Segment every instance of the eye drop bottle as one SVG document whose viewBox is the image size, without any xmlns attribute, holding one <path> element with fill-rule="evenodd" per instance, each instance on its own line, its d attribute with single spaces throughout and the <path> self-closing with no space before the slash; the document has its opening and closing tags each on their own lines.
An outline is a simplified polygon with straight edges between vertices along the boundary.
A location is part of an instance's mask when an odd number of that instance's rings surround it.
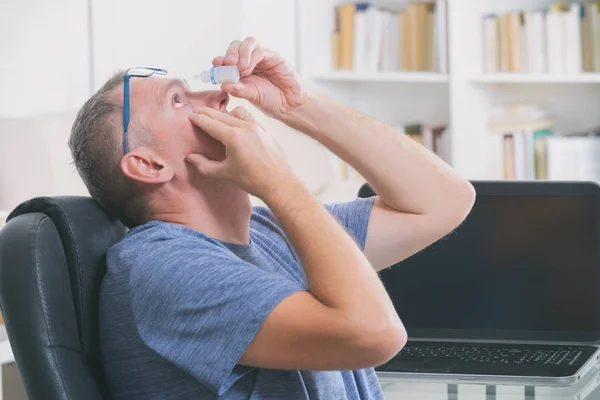
<svg viewBox="0 0 600 400">
<path fill-rule="evenodd" d="M 213 67 L 209 70 L 203 71 L 198 75 L 194 76 L 199 78 L 205 83 L 220 84 L 228 82 L 239 82 L 240 78 L 240 74 L 239 70 L 237 66 L 216 66 L 218 67 Z"/>
</svg>

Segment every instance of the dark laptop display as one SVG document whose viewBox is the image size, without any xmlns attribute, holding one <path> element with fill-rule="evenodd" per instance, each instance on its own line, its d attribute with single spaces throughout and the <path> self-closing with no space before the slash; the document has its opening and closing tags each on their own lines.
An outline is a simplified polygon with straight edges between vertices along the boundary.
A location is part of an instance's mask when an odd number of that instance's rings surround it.
<svg viewBox="0 0 600 400">
<path fill-rule="evenodd" d="M 599 277 L 600 223 L 600 186 L 586 183 L 474 182 L 477 198 L 472 211 L 463 224 L 442 240 L 395 266 L 381 272 L 381 278 L 409 334 L 409 343 L 394 359 L 377 369 L 382 372 L 457 376 L 461 379 L 503 380 L 540 379 L 549 384 L 569 384 L 579 379 L 597 357 L 598 348 L 584 344 L 597 342 L 600 337 Z"/>
<path fill-rule="evenodd" d="M 474 208 L 464 223 L 453 233 L 420 253 L 381 273 L 382 279 L 409 333 L 420 335 L 430 331 L 433 336 L 440 337 L 440 330 L 461 330 L 461 336 L 504 339 L 538 340 L 596 339 L 598 327 L 597 270 L 597 199 L 590 196 L 505 196 L 478 194 Z"/>
</svg>

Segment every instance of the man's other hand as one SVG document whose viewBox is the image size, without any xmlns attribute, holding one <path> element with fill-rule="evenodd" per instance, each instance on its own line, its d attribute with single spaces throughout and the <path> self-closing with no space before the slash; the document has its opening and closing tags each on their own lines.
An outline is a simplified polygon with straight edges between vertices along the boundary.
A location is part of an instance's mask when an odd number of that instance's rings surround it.
<svg viewBox="0 0 600 400">
<path fill-rule="evenodd" d="M 245 191 L 253 195 L 265 200 L 285 183 L 296 179 L 286 160 L 283 152 L 277 143 L 254 119 L 244 107 L 238 107 L 229 114 L 208 107 L 196 109 L 189 117 L 190 121 L 213 138 L 221 142 L 226 148 L 226 158 L 222 161 L 209 160 L 205 155 L 193 153 L 186 156 L 186 161 L 192 165 L 205 178 L 231 181 Z"/>
<path fill-rule="evenodd" d="M 280 118 L 291 110 L 305 103 L 308 97 L 298 74 L 285 60 L 282 56 L 271 50 L 261 47 L 255 38 L 249 37 L 242 41 L 233 41 L 229 46 L 224 56 L 218 56 L 213 61 L 213 65 L 217 66 L 228 65 L 237 65 L 240 71 L 240 83 L 226 83 L 222 85 L 222 90 L 236 97 L 245 99 L 249 101 L 268 115 L 276 118 Z"/>
</svg>

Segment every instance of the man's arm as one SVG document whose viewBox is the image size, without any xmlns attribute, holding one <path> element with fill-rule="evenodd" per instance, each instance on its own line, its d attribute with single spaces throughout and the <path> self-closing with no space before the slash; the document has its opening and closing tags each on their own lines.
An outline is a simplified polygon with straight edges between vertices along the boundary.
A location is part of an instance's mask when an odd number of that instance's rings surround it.
<svg viewBox="0 0 600 400">
<path fill-rule="evenodd" d="M 243 120 L 209 108 L 199 110 L 189 118 L 198 127 L 226 146 L 228 155 L 224 161 L 213 161 L 199 154 L 188 154 L 187 161 L 194 166 L 203 178 L 233 182 L 242 189 L 262 199 L 271 208 L 299 256 L 308 281 L 309 292 L 297 292 L 287 297 L 272 310 L 240 359 L 240 364 L 264 368 L 320 370 L 343 370 L 370 367 L 383 363 L 395 355 L 406 343 L 406 332 L 383 286 L 369 262 L 353 240 L 295 176 L 285 161 L 281 151 L 263 129 L 249 116 Z M 246 115 L 246 111 L 238 112 L 233 114 Z"/>
<path fill-rule="evenodd" d="M 413 140 L 384 124 L 323 96 L 314 94 L 304 104 L 291 110 L 280 118 L 283 122 L 317 140 L 347 162 L 365 178 L 378 194 L 369 223 L 365 248 L 365 255 L 377 270 L 391 266 L 428 246 L 450 232 L 464 220 L 474 203 L 475 195 L 473 187 L 443 161 Z"/>
</svg>

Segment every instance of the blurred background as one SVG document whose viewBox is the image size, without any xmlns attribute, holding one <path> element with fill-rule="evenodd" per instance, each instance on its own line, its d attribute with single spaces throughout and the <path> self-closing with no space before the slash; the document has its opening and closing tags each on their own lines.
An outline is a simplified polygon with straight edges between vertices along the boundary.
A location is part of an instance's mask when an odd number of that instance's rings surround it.
<svg viewBox="0 0 600 400">
<path fill-rule="evenodd" d="M 213 56 L 222 55 L 231 41 L 254 35 L 264 46 L 282 53 L 311 87 L 384 121 L 430 149 L 469 179 L 539 179 L 600 181 L 600 29 L 600 6 L 597 1 L 505 0 L 445 0 L 431 1 L 389 0 L 356 3 L 333 0 L 27 0 L 0 0 L 0 227 L 6 213 L 22 201 L 38 195 L 88 194 L 71 165 L 67 142 L 72 123 L 79 107 L 114 71 L 134 66 L 150 66 L 168 69 L 171 76 L 186 78 L 210 67 Z M 310 139 L 262 115 L 261 120 L 282 145 L 293 168 L 323 202 L 351 200 L 364 181 L 355 171 Z M 0 340 L 0 357 L 6 381 L 12 379 L 10 346 Z M 5 398 L 19 398 L 17 394 L 5 394 Z M 205 87 L 194 81 L 193 88 Z"/>
</svg>

